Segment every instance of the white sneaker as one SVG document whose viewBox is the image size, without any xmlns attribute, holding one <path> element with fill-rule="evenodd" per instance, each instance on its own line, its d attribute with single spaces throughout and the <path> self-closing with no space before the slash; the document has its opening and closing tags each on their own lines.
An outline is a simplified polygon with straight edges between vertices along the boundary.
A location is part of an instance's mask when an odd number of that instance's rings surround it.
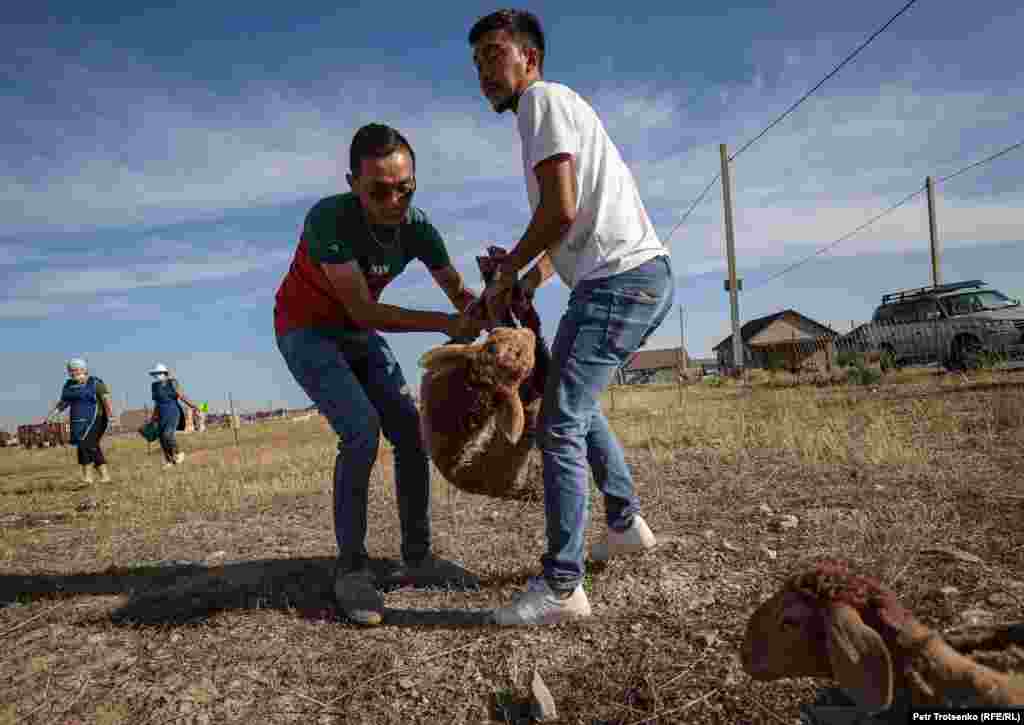
<svg viewBox="0 0 1024 725">
<path fill-rule="evenodd" d="M 174 463 L 177 464 L 182 464 L 185 459 L 185 454 L 182 452 L 178 452 L 175 456 Z"/>
<path fill-rule="evenodd" d="M 612 557 L 640 553 L 654 547 L 657 543 L 653 534 L 644 520 L 640 515 L 634 515 L 631 527 L 621 532 L 608 528 L 604 539 L 595 543 L 591 550 L 591 558 L 595 561 L 606 561 Z"/>
<path fill-rule="evenodd" d="M 175 464 L 169 461 L 165 461 L 162 465 L 162 468 L 167 469 L 172 468 Z"/>
<path fill-rule="evenodd" d="M 508 606 L 495 609 L 493 615 L 495 623 L 501 626 L 521 626 L 555 624 L 591 616 L 591 607 L 581 584 L 578 584 L 570 596 L 566 598 L 559 598 L 549 586 L 543 576 L 531 578 L 525 591 L 518 594 Z"/>
</svg>

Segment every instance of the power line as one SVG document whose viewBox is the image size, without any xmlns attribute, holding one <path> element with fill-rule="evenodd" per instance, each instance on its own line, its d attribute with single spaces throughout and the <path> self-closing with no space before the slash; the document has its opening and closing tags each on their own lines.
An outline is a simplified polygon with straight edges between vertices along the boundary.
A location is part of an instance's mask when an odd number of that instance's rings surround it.
<svg viewBox="0 0 1024 725">
<path fill-rule="evenodd" d="M 872 34 L 813 87 L 779 116 L 754 137 L 748 141 L 735 153 L 729 159 L 730 163 L 766 134 L 799 106 L 854 58 L 897 19 L 919 0 L 910 0 L 884 24 Z M 666 238 L 666 244 L 673 235 L 685 222 L 699 203 L 704 199 L 710 189 L 720 178 L 719 172 L 690 206 L 687 211 Z"/>
<path fill-rule="evenodd" d="M 938 179 L 936 183 L 942 183 L 973 169 L 988 163 L 1019 148 L 1024 147 L 1024 140 L 1003 149 L 984 159 Z"/>
<path fill-rule="evenodd" d="M 925 191 L 924 187 L 922 186 L 887 209 L 838 239 L 823 247 L 807 257 L 766 278 L 748 291 L 753 291 L 801 266 L 842 243 L 890 213 L 894 211 Z M 1011 145 L 977 162 L 968 165 L 937 180 L 936 183 L 942 183 L 952 179 L 973 169 L 991 162 L 1017 149 L 1024 147 L 1024 140 Z"/>
<path fill-rule="evenodd" d="M 733 161 L 799 106 L 819 88 L 826 82 L 835 75 L 896 20 L 913 6 L 918 0 L 910 0 L 903 7 L 842 61 L 819 82 L 772 122 L 756 136 L 747 142 L 735 153 L 728 160 Z"/>
<path fill-rule="evenodd" d="M 918 189 L 887 209 L 838 239 L 823 247 L 807 257 L 770 276 L 748 291 L 753 291 L 794 270 L 838 245 L 902 206 L 915 197 L 924 192 L 924 186 Z"/>
<path fill-rule="evenodd" d="M 667 244 L 677 229 L 683 225 L 683 224 L 696 207 L 705 197 L 720 177 L 720 173 L 718 173 L 695 200 L 691 205 L 680 221 L 679 221 L 666 238 L 665 243 Z"/>
</svg>

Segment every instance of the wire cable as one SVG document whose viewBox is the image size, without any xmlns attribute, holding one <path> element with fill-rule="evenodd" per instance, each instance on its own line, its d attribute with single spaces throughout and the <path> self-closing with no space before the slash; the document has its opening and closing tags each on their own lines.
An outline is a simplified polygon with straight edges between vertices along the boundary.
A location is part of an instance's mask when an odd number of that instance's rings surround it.
<svg viewBox="0 0 1024 725">
<path fill-rule="evenodd" d="M 807 257 L 766 278 L 755 286 L 748 289 L 749 293 L 788 273 L 837 246 L 908 202 L 925 191 L 925 187 L 922 186 L 887 209 L 838 239 L 819 249 Z M 936 183 L 943 183 L 974 169 L 989 163 L 1013 151 L 1024 147 L 1024 140 L 1006 147 L 995 153 L 977 162 L 972 163 L 936 180 Z"/>
<path fill-rule="evenodd" d="M 894 211 L 925 191 L 924 186 L 908 195 L 887 209 L 851 231 L 805 258 L 766 278 L 748 291 L 753 291 L 794 270 L 835 247 L 868 227 L 885 216 Z"/>
<path fill-rule="evenodd" d="M 827 75 L 758 134 L 747 142 L 729 158 L 731 162 L 748 149 L 776 125 L 798 107 L 827 81 L 834 76 L 846 65 L 850 62 L 865 48 L 903 14 L 909 10 L 918 0 L 910 0 L 902 8 L 835 67 Z"/>
<path fill-rule="evenodd" d="M 902 15 L 910 9 L 918 0 L 910 0 L 884 24 L 873 33 L 813 87 L 779 116 L 754 137 L 748 141 L 735 153 L 728 158 L 730 162 L 748 149 L 793 111 L 852 60 L 877 37 Z M 687 211 L 665 239 L 666 245 L 674 234 L 685 222 L 699 203 L 704 199 L 708 192 L 719 179 L 721 175 L 720 171 L 711 181 L 689 207 Z"/>
<path fill-rule="evenodd" d="M 936 183 L 943 183 L 977 167 L 984 165 L 994 160 L 1019 148 L 1024 147 L 1024 140 L 1003 149 L 988 157 L 936 180 Z"/>
</svg>

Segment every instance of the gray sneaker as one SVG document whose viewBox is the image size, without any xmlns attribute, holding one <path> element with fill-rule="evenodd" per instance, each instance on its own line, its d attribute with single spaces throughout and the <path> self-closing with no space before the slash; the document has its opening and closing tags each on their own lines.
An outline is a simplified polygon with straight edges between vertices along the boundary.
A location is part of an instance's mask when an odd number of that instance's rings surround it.
<svg viewBox="0 0 1024 725">
<path fill-rule="evenodd" d="M 334 580 L 334 593 L 340 609 L 347 618 L 357 624 L 372 626 L 381 624 L 384 605 L 383 599 L 376 587 L 373 573 L 367 568 L 361 568 L 344 570 L 337 568 Z"/>
<path fill-rule="evenodd" d="M 428 587 L 478 588 L 480 583 L 478 577 L 454 562 L 429 554 L 421 558 L 404 561 L 381 578 L 380 585 L 386 588 L 397 588 L 405 586 Z"/>
<path fill-rule="evenodd" d="M 594 561 L 601 562 L 620 556 L 638 554 L 655 547 L 657 542 L 655 537 L 643 518 L 639 515 L 635 515 L 629 528 L 622 532 L 619 532 L 609 528 L 603 538 L 592 546 L 591 557 Z"/>
<path fill-rule="evenodd" d="M 495 609 L 493 613 L 494 623 L 500 626 L 526 626 L 558 624 L 592 616 L 590 604 L 582 585 L 577 585 L 569 596 L 561 596 L 553 591 L 543 577 L 534 577 L 529 580 L 526 590 L 517 594 L 509 605 Z"/>
</svg>

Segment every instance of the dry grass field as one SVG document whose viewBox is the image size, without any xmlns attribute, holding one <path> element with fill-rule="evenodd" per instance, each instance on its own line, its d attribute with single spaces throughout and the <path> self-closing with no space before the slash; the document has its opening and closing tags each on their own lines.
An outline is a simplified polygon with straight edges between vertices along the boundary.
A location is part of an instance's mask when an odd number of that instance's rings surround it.
<svg viewBox="0 0 1024 725">
<path fill-rule="evenodd" d="M 941 629 L 968 619 L 1024 620 L 1024 375 L 1007 372 L 948 377 L 902 371 L 876 386 L 789 387 L 764 379 L 755 384 L 617 389 L 604 406 L 628 450 L 647 519 L 660 541 L 656 549 L 633 560 L 588 566 L 587 587 L 596 616 L 581 624 L 509 631 L 486 624 L 487 609 L 506 602 L 537 570 L 544 545 L 540 503 L 513 504 L 461 494 L 435 478 L 433 512 L 436 551 L 479 576 L 481 586 L 471 590 L 404 589 L 388 593 L 384 626 L 362 630 L 337 619 L 331 596 L 333 435 L 320 419 L 246 426 L 236 447 L 231 430 L 181 436 L 186 465 L 165 472 L 140 436 L 107 440 L 113 483 L 84 485 L 70 450 L 0 450 L 0 724 L 232 723 L 511 723 L 538 670 L 554 696 L 562 723 L 605 725 L 689 723 L 794 723 L 830 682 L 807 679 L 756 684 L 744 675 L 736 657 L 748 613 L 800 564 L 822 557 L 840 557 L 881 578 L 926 623 Z M 399 556 L 391 454 L 385 445 L 374 475 L 369 548 L 381 560 Z M 604 504 L 593 496 L 589 539 L 600 534 Z"/>
</svg>

